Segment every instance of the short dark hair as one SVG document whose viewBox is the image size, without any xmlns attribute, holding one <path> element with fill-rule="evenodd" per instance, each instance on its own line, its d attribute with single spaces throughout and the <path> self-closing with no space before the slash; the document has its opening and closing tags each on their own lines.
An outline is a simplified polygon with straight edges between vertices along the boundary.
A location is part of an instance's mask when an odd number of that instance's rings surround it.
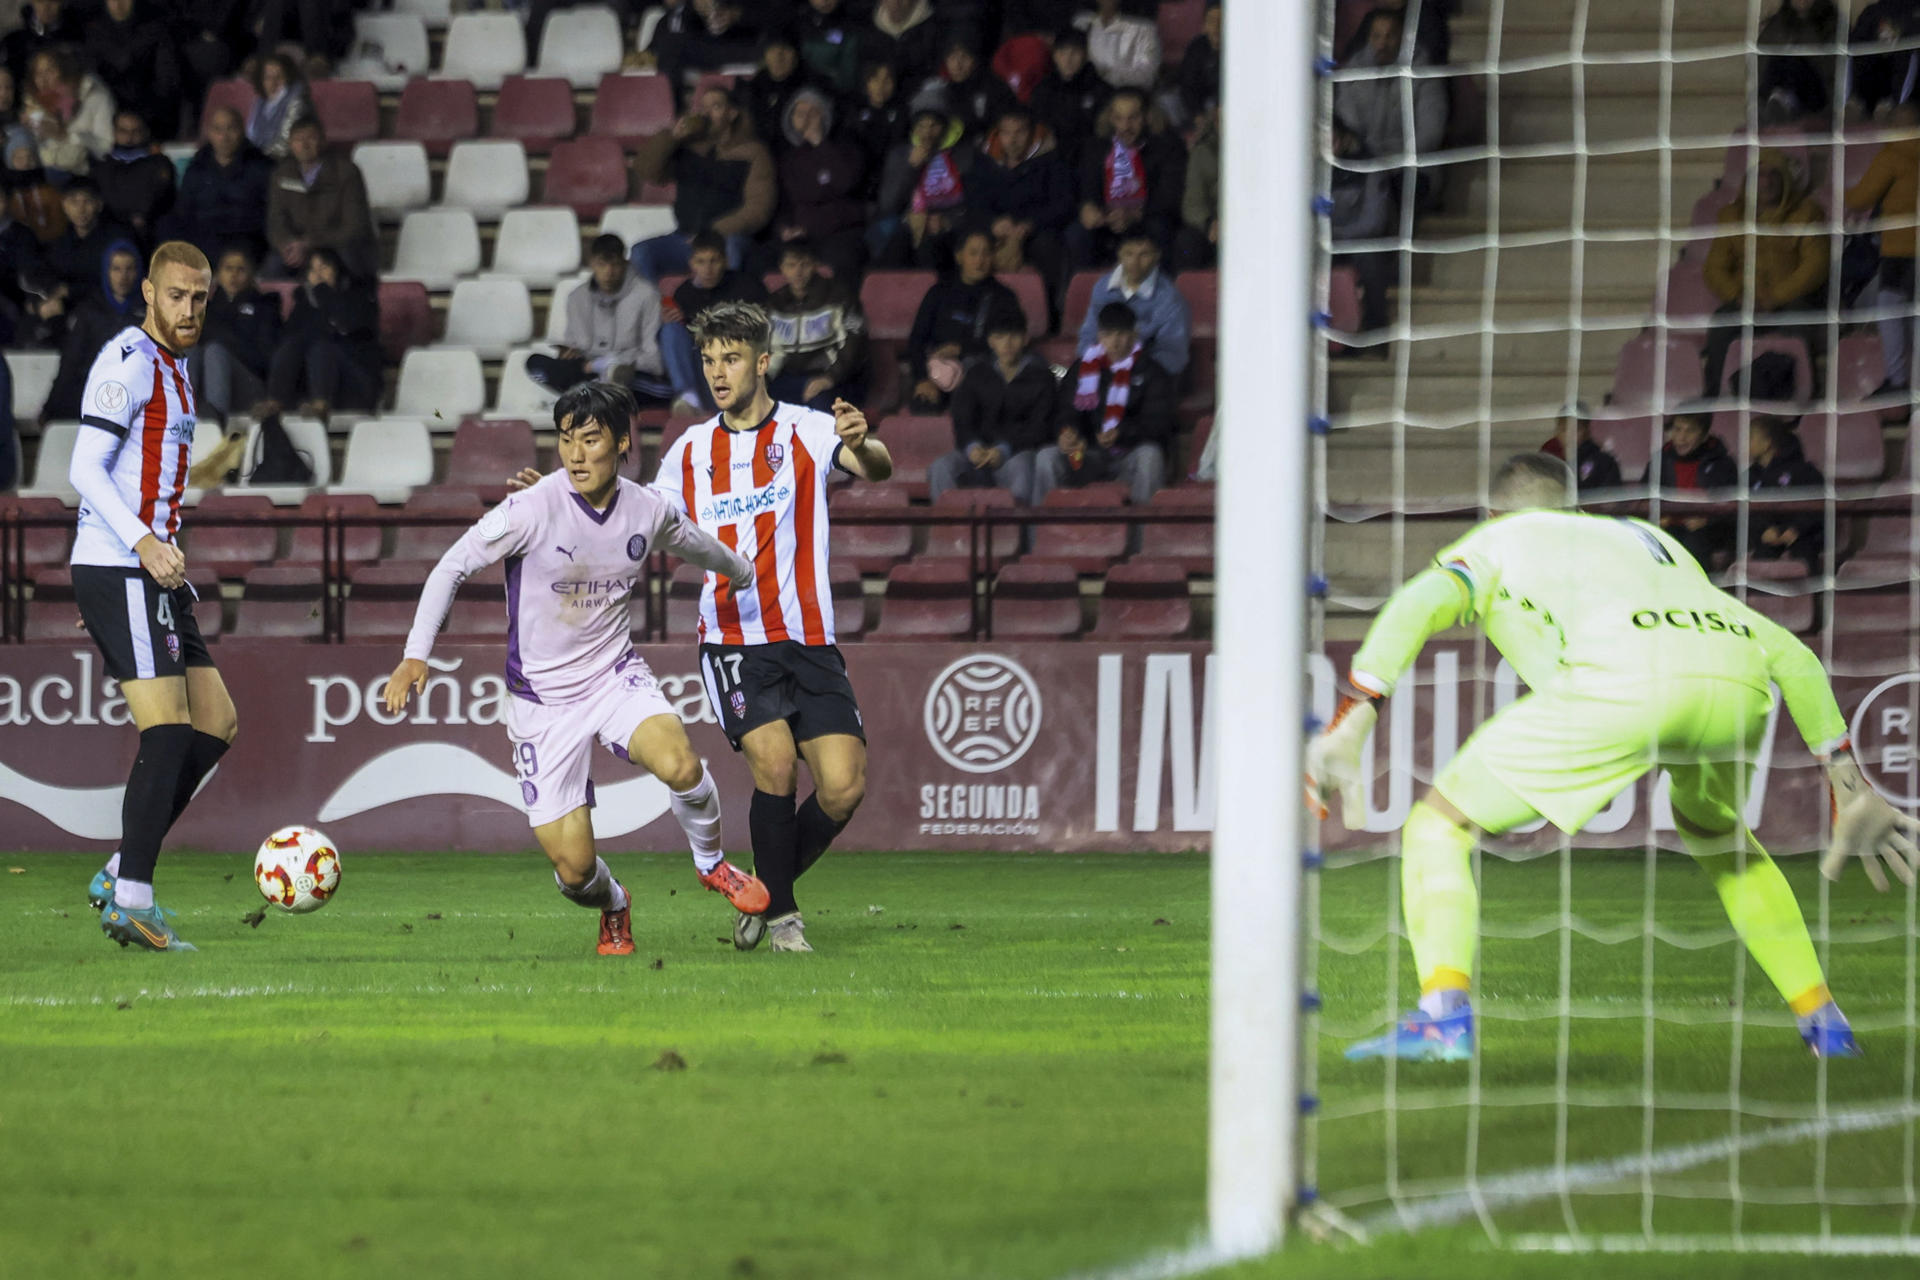
<svg viewBox="0 0 1920 1280">
<path fill-rule="evenodd" d="M 1101 307 L 1096 319 L 1097 332 L 1137 332 L 1139 326 L 1137 317 L 1130 307 L 1122 302 L 1110 302 Z"/>
<path fill-rule="evenodd" d="M 988 335 L 1008 333 L 1017 333 L 1024 338 L 1029 334 L 1028 320 L 1023 307 L 1000 302 L 990 306 L 985 330 Z"/>
<path fill-rule="evenodd" d="M 253 245 L 243 241 L 235 241 L 222 246 L 213 260 L 215 264 L 222 263 L 229 257 L 239 255 L 247 261 L 250 270 L 257 270 L 259 257 Z"/>
<path fill-rule="evenodd" d="M 804 236 L 782 243 L 780 255 L 781 262 L 790 257 L 800 257 L 818 262 L 818 253 L 811 241 Z"/>
<path fill-rule="evenodd" d="M 325 246 L 316 246 L 309 251 L 308 260 L 309 264 L 314 261 L 325 261 L 331 265 L 337 277 L 344 282 L 353 278 L 342 257 L 335 249 Z"/>
<path fill-rule="evenodd" d="M 897 83 L 900 76 L 899 69 L 891 59 L 883 58 L 864 59 L 859 68 L 859 83 L 864 86 L 878 71 L 885 69 L 894 75 Z"/>
<path fill-rule="evenodd" d="M 1153 233 L 1148 227 L 1146 223 L 1138 223 L 1120 234 L 1116 245 L 1121 246 L 1142 241 L 1146 241 L 1158 251 L 1159 243 Z"/>
<path fill-rule="evenodd" d="M 749 347 L 756 355 L 771 350 L 771 322 L 767 311 L 759 305 L 740 301 L 722 301 L 703 310 L 694 320 L 693 333 L 696 350 L 702 352 L 713 342 L 739 342 Z"/>
<path fill-rule="evenodd" d="M 1077 47 L 1085 51 L 1090 45 L 1085 31 L 1073 26 L 1067 26 L 1058 31 L 1053 40 L 1053 48 L 1057 50 L 1062 47 Z"/>
<path fill-rule="evenodd" d="M 89 195 L 98 201 L 103 199 L 100 189 L 96 181 L 85 175 L 79 175 L 70 179 L 66 186 L 61 191 L 61 197 L 79 194 Z"/>
<path fill-rule="evenodd" d="M 558 432 L 570 421 L 574 429 L 595 421 L 612 432 L 617 442 L 622 436 L 631 439 L 633 420 L 638 410 L 633 393 L 625 387 L 606 381 L 591 381 L 575 385 L 560 395 L 553 407 L 553 423 Z M 622 446 L 619 450 L 624 457 L 629 446 Z"/>
<path fill-rule="evenodd" d="M 710 230 L 694 234 L 689 243 L 689 256 L 704 251 L 716 251 L 725 256 L 727 252 L 726 239 L 718 233 Z"/>
<path fill-rule="evenodd" d="M 996 124 L 1001 124 L 1011 119 L 1016 119 L 1031 124 L 1036 123 L 1036 117 L 1030 109 L 1016 100 L 999 111 L 996 118 Z"/>
<path fill-rule="evenodd" d="M 607 233 L 598 236 L 590 242 L 587 256 L 589 261 L 625 261 L 627 257 L 626 245 L 618 235 Z"/>
<path fill-rule="evenodd" d="M 316 114 L 310 113 L 301 116 L 295 121 L 289 130 L 289 136 L 304 130 L 312 130 L 320 134 L 323 141 L 326 137 L 325 127 L 320 117 Z"/>
</svg>

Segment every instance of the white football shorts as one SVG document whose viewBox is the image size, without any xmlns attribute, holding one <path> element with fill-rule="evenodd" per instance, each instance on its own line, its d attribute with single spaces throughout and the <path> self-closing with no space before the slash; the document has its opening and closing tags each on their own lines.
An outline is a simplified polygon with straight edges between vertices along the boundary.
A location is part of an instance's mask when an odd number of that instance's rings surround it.
<svg viewBox="0 0 1920 1280">
<path fill-rule="evenodd" d="M 631 653 L 604 676 L 590 696 L 578 701 L 549 705 L 511 696 L 507 721 L 522 803 L 532 827 L 548 824 L 582 806 L 592 807 L 591 754 L 596 741 L 619 759 L 628 760 L 627 746 L 639 724 L 653 716 L 675 714 L 645 661 Z"/>
</svg>

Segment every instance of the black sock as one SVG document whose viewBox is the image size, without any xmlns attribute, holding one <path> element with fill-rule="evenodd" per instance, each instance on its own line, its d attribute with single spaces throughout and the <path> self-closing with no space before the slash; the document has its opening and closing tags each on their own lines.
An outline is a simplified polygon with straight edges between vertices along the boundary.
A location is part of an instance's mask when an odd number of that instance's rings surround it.
<svg viewBox="0 0 1920 1280">
<path fill-rule="evenodd" d="M 797 814 L 798 840 L 796 878 L 816 864 L 847 823 L 830 817 L 818 803 L 817 792 L 801 805 Z"/>
<path fill-rule="evenodd" d="M 168 826 L 169 830 L 191 802 L 200 784 L 216 765 L 228 749 L 229 743 L 222 739 L 196 730 L 193 734 L 185 766 L 174 795 Z"/>
<path fill-rule="evenodd" d="M 161 844 L 170 823 L 175 794 L 188 761 L 195 732 L 190 724 L 163 724 L 141 731 L 138 754 L 129 774 L 123 800 L 120 878 L 151 885 Z"/>
<path fill-rule="evenodd" d="M 771 900 L 764 916 L 769 920 L 796 910 L 793 887 L 797 872 L 797 854 L 799 830 L 796 820 L 794 797 L 773 795 L 756 789 L 752 797 L 749 816 L 750 836 L 754 854 L 755 872 L 767 888 Z"/>
</svg>

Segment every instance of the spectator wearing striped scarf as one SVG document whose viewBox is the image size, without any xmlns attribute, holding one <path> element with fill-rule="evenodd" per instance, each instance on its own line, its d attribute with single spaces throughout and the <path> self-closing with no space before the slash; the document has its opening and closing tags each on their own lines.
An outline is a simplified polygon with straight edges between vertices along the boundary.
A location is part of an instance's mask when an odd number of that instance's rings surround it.
<svg viewBox="0 0 1920 1280">
<path fill-rule="evenodd" d="M 1178 395 L 1175 378 L 1145 352 L 1139 340 L 1138 323 L 1130 307 L 1116 301 L 1101 309 L 1097 317 L 1097 342 L 1083 351 L 1070 398 L 1062 414 L 1055 446 L 1042 450 L 1036 468 L 1034 500 L 1038 504 L 1050 490 L 1118 479 L 1126 487 L 1131 503 L 1146 503 L 1165 482 L 1168 455 L 1173 443 Z"/>
</svg>

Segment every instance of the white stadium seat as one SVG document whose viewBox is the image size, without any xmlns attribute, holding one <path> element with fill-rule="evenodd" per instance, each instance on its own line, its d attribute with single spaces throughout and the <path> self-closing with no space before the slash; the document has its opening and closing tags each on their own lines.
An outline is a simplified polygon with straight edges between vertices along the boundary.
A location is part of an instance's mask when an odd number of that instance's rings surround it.
<svg viewBox="0 0 1920 1280">
<path fill-rule="evenodd" d="M 402 223 L 393 268 L 384 274 L 384 279 L 421 281 L 431 289 L 449 289 L 458 278 L 475 274 L 480 270 L 481 256 L 478 228 L 473 213 L 459 209 L 428 209 L 409 212 Z"/>
<path fill-rule="evenodd" d="M 511 276 L 544 286 L 579 271 L 581 266 L 580 231 L 577 217 L 571 207 L 521 207 L 508 211 L 502 221 L 496 238 L 492 270 L 494 274 Z"/>
<path fill-rule="evenodd" d="M 604 74 L 619 71 L 624 60 L 619 19 L 610 8 L 600 5 L 586 5 L 555 10 L 549 14 L 542 32 L 538 76 L 567 78 L 578 89 L 594 88 Z"/>
<path fill-rule="evenodd" d="M 16 423 L 37 421 L 57 375 L 60 357 L 58 351 L 17 350 L 5 352 L 5 357 L 11 382 L 11 410 Z"/>
<path fill-rule="evenodd" d="M 458 281 L 452 292 L 443 341 L 446 345 L 472 347 L 485 359 L 503 358 L 512 347 L 532 341 L 533 317 L 530 295 L 525 282 L 511 277 L 484 277 Z"/>
<path fill-rule="evenodd" d="M 448 28 L 440 73 L 442 78 L 470 80 L 481 91 L 497 91 L 506 77 L 522 73 L 526 67 L 525 35 L 519 17 L 505 13 L 470 12 L 456 15 Z"/>
<path fill-rule="evenodd" d="M 653 36 L 660 22 L 666 17 L 667 11 L 664 5 L 656 4 L 647 8 L 641 16 L 634 48 L 638 50 L 645 50 L 649 48 Z"/>
<path fill-rule="evenodd" d="M 392 0 L 392 8 L 397 13 L 415 15 L 430 29 L 443 29 L 451 22 L 451 0 Z"/>
<path fill-rule="evenodd" d="M 58 498 L 68 506 L 78 506 L 79 495 L 71 488 L 69 477 L 72 456 L 82 424 L 75 422 L 49 422 L 42 432 L 32 484 L 17 491 L 20 497 Z"/>
<path fill-rule="evenodd" d="M 527 356 L 544 351 L 536 347 L 521 347 L 509 352 L 504 365 L 494 411 L 503 416 L 528 418 L 536 421 L 548 417 L 557 396 L 533 381 L 526 374 Z"/>
<path fill-rule="evenodd" d="M 340 480 L 327 490 L 334 494 L 366 494 L 383 504 L 403 503 L 413 489 L 433 483 L 434 456 L 430 435 L 424 423 L 415 418 L 374 418 L 356 424 L 349 435 Z"/>
<path fill-rule="evenodd" d="M 608 208 L 602 213 L 599 234 L 613 234 L 619 236 L 630 252 L 639 241 L 674 232 L 678 227 L 671 206 L 617 206 Z"/>
<path fill-rule="evenodd" d="M 522 143 L 510 140 L 471 140 L 454 143 L 449 156 L 441 201 L 441 207 L 470 209 L 479 219 L 496 220 L 508 210 L 527 203 L 531 194 L 526 155 Z"/>
<path fill-rule="evenodd" d="M 397 92 L 414 76 L 426 74 L 431 64 L 429 43 L 425 24 L 417 15 L 405 13 L 372 14 L 358 13 L 354 15 L 355 45 L 336 70 L 338 78 L 369 80 L 382 92 Z"/>
<path fill-rule="evenodd" d="M 554 286 L 549 307 L 546 341 L 556 346 L 561 344 L 566 324 L 566 308 L 568 296 L 576 289 L 588 283 L 590 276 L 583 273 L 557 282 Z"/>
<path fill-rule="evenodd" d="M 362 173 L 371 209 L 375 216 L 384 220 L 397 221 L 412 210 L 426 207 L 432 200 L 428 157 L 423 144 L 413 141 L 361 142 L 353 148 L 351 160 Z"/>
<path fill-rule="evenodd" d="M 486 408 L 485 384 L 480 357 L 471 349 L 445 347 L 417 348 L 406 353 L 401 366 L 395 400 L 394 415 L 415 417 L 425 422 L 430 430 L 452 432 L 464 416 L 481 412 Z"/>
<path fill-rule="evenodd" d="M 254 485 L 247 481 L 247 472 L 258 460 L 259 424 L 255 424 L 249 429 L 238 484 L 226 487 L 227 492 L 267 497 L 275 506 L 297 506 L 308 494 L 329 484 L 332 478 L 330 442 L 326 424 L 316 419 L 286 416 L 280 419 L 293 447 L 313 468 L 313 480 L 305 485 L 269 484 Z"/>
</svg>

